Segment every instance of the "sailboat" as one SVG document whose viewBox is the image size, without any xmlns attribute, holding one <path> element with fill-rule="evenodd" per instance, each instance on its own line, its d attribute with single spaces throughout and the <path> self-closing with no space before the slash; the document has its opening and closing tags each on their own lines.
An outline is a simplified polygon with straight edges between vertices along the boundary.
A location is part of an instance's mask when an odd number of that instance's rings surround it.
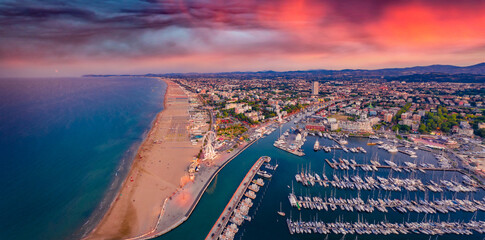
<svg viewBox="0 0 485 240">
<path fill-rule="evenodd" d="M 282 211 L 282 204 L 280 201 L 280 211 L 276 212 L 281 216 L 285 216 L 286 215 L 285 212 Z"/>
</svg>

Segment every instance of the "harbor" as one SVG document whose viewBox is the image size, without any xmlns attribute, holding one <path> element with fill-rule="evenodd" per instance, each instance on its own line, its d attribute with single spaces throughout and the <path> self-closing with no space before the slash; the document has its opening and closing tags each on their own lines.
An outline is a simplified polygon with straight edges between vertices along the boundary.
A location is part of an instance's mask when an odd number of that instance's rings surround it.
<svg viewBox="0 0 485 240">
<path fill-rule="evenodd" d="M 321 149 L 324 156 L 334 155 L 319 160 L 313 157 L 311 162 L 300 163 L 292 180 L 287 181 L 290 192 L 286 197 L 287 203 L 290 207 L 286 226 L 290 235 L 304 234 L 308 236 L 323 234 L 330 236 L 334 234 L 343 235 L 404 235 L 409 234 L 451 236 L 457 234 L 474 236 L 483 233 L 483 218 L 485 210 L 485 200 L 483 196 L 484 186 L 471 179 L 463 169 L 455 167 L 449 159 L 441 154 L 433 155 L 418 148 L 413 149 L 409 146 L 395 144 L 384 139 L 377 144 L 366 144 L 366 139 L 349 138 L 348 143 L 323 136 L 315 135 L 311 152 L 304 148 L 306 154 L 321 155 Z M 456 219 L 459 216 L 473 214 L 471 221 L 468 216 L 465 221 Z M 295 212 L 306 216 L 305 221 L 297 220 Z M 344 217 L 351 221 L 338 220 L 333 223 L 329 219 L 340 219 Z M 360 145 L 355 144 L 354 140 L 360 140 Z M 385 219 L 376 220 L 378 215 Z M 297 191 L 293 189 L 296 181 Z M 373 217 L 367 214 L 378 214 Z M 400 222 L 394 221 L 400 217 Z M 319 212 L 322 217 L 318 220 Z"/>
<path fill-rule="evenodd" d="M 336 151 L 339 147 L 324 150 L 327 154 L 333 154 L 333 158 L 324 158 L 322 167 L 315 168 L 315 161 L 298 167 L 294 178 L 301 194 L 295 194 L 293 184 L 287 197 L 289 205 L 300 214 L 299 221 L 292 217 L 286 219 L 289 234 L 323 234 L 330 235 L 335 234 L 344 235 L 404 235 L 408 234 L 433 235 L 474 235 L 483 233 L 483 215 L 485 211 L 485 199 L 483 195 L 484 186 L 473 180 L 461 168 L 453 168 L 451 162 L 441 154 L 433 156 L 423 152 L 427 157 L 418 158 L 417 151 L 399 150 L 405 157 L 396 158 L 394 150 L 389 151 L 391 144 L 367 145 L 371 150 L 371 156 L 357 158 L 350 155 L 360 148 L 352 145 L 355 150 L 342 153 L 336 158 Z M 468 221 L 450 221 L 451 216 L 469 215 L 474 214 Z M 357 222 L 346 222 L 341 219 L 349 214 L 357 214 Z M 363 218 L 377 213 L 384 217 L 384 221 L 370 220 Z M 315 153 L 324 148 L 320 144 L 321 138 L 317 138 L 313 147 Z M 400 214 L 403 222 L 391 222 L 386 220 L 387 216 L 394 220 Z M 301 221 L 302 212 L 306 216 L 310 215 L 311 221 Z M 331 216 L 339 219 L 335 222 L 328 222 L 330 213 L 334 212 Z M 325 212 L 320 216 L 325 216 L 318 220 L 318 212 Z M 440 217 L 447 217 L 449 221 L 440 221 Z M 409 221 L 416 216 L 416 222 Z M 389 155 L 382 154 L 382 150 L 386 151 Z"/>
</svg>

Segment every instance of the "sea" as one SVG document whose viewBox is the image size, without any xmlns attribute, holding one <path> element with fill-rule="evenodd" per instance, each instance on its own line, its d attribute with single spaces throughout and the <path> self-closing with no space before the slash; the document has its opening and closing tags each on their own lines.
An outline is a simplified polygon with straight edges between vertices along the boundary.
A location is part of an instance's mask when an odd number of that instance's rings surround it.
<svg viewBox="0 0 485 240">
<path fill-rule="evenodd" d="M 166 84 L 158 79 L 150 78 L 120 77 L 83 77 L 79 78 L 62 78 L 0 79 L 0 213 L 0 239 L 16 240 L 21 239 L 77 239 L 102 216 L 125 176 L 138 147 L 150 128 L 156 114 L 162 110 Z"/>
<path fill-rule="evenodd" d="M 349 147 L 363 147 L 368 153 L 346 153 L 341 150 L 333 151 L 329 153 L 323 151 L 313 152 L 313 145 L 318 138 L 320 145 L 330 146 L 337 144 L 331 140 L 314 136 L 308 136 L 303 148 L 305 156 L 299 157 L 273 147 L 274 141 L 289 128 L 298 127 L 293 121 L 285 124 L 268 136 L 257 141 L 245 151 L 235 158 L 222 170 L 210 185 L 192 214 L 185 223 L 156 239 L 165 240 L 190 239 L 204 239 L 223 210 L 247 172 L 258 158 L 262 156 L 271 156 L 273 165 L 277 162 L 279 166 L 274 173 L 272 178 L 260 190 L 249 213 L 252 221 L 244 221 L 234 239 L 250 240 L 257 239 L 286 239 L 290 240 L 305 239 L 313 240 L 334 239 L 404 239 L 423 240 L 434 239 L 484 239 L 484 235 L 476 233 L 467 236 L 461 235 L 451 235 L 431 236 L 422 234 L 392 235 L 354 235 L 290 234 L 285 219 L 290 218 L 294 221 L 312 221 L 317 220 L 329 223 L 338 221 L 347 222 L 367 221 L 369 223 L 377 223 L 384 221 L 394 223 L 430 221 L 456 221 L 485 220 L 485 213 L 479 210 L 477 214 L 460 211 L 455 213 L 426 215 L 414 213 L 402 214 L 388 208 L 389 212 L 385 214 L 376 210 L 372 213 L 365 213 L 341 211 L 339 207 L 336 211 L 321 211 L 305 209 L 299 211 L 291 206 L 288 199 L 288 194 L 293 191 L 296 195 L 345 198 L 360 196 L 365 202 L 368 198 L 382 198 L 419 200 L 420 199 L 437 200 L 442 198 L 475 199 L 481 200 L 485 195 L 483 190 L 470 194 L 447 192 L 443 194 L 438 193 L 408 192 L 404 190 L 400 192 L 343 190 L 316 185 L 312 187 L 303 186 L 295 181 L 295 174 L 302 170 L 315 172 L 320 174 L 324 173 L 331 180 L 334 173 L 341 178 L 344 174 L 349 176 L 358 175 L 362 177 L 371 176 L 372 172 L 334 170 L 326 163 L 325 159 L 339 158 L 354 159 L 358 163 L 370 163 L 370 159 L 377 159 L 384 165 L 384 160 L 391 160 L 402 165 L 406 162 L 431 163 L 437 166 L 437 161 L 433 153 L 420 150 L 416 150 L 418 158 L 411 158 L 407 155 L 400 153 L 391 154 L 385 150 L 372 146 L 367 145 L 368 138 L 349 137 L 348 142 Z M 438 183 L 440 179 L 450 179 L 461 181 L 461 174 L 450 172 L 434 172 L 428 171 L 424 173 L 417 171 L 411 176 L 422 179 L 423 183 L 433 180 Z M 411 177 L 410 173 L 405 172 L 399 173 L 385 169 L 381 169 L 373 176 L 405 178 Z M 283 217 L 276 214 L 280 209 L 280 203 L 287 216 Z"/>
</svg>

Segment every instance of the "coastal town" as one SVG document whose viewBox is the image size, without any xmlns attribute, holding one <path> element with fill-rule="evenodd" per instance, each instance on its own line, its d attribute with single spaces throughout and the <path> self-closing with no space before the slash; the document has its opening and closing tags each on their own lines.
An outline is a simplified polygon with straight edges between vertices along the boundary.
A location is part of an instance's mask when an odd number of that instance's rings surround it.
<svg viewBox="0 0 485 240">
<path fill-rule="evenodd" d="M 317 185 L 338 189 L 398 192 L 404 191 L 441 193 L 445 191 L 472 193 L 484 188 L 485 166 L 485 153 L 484 140 L 485 122 L 483 106 L 484 95 L 476 90 L 481 86 L 470 83 L 402 82 L 372 80 L 352 82 L 346 81 L 306 81 L 297 79 L 273 81 L 260 79 L 243 80 L 237 79 L 189 78 L 172 78 L 171 80 L 185 89 L 191 103 L 190 118 L 190 140 L 194 145 L 203 144 L 187 170 L 191 182 L 186 183 L 181 189 L 198 196 L 196 203 L 216 174 L 235 157 L 254 142 L 269 135 L 280 128 L 279 136 L 273 146 L 299 157 L 306 155 L 302 148 L 309 136 L 318 137 L 313 147 L 314 152 L 322 150 L 327 153 L 367 154 L 366 148 L 346 146 L 351 138 L 365 138 L 368 146 L 375 146 L 392 154 L 399 153 L 414 159 L 418 158 L 418 150 L 432 153 L 436 159 L 436 164 L 421 161 L 404 162 L 404 166 L 387 159 L 382 165 L 376 158 L 367 163 L 358 163 L 353 159 L 338 158 L 324 159 L 329 167 L 334 170 L 372 172 L 387 169 L 398 173 L 453 172 L 463 175 L 463 183 L 444 179 L 427 183 L 415 177 L 402 179 L 396 178 L 368 177 L 364 180 L 357 175 L 352 177 L 338 174 L 328 177 L 322 171 L 321 176 L 308 170 L 297 172 L 295 181 L 307 187 Z M 412 212 L 425 212 L 429 214 L 455 212 L 460 210 L 474 212 L 485 209 L 485 204 L 479 200 L 464 202 L 418 202 L 394 199 L 368 199 L 366 204 L 360 197 L 342 202 L 341 198 L 296 196 L 292 193 L 288 196 L 291 206 L 299 209 L 335 210 L 338 206 L 344 211 L 372 212 L 376 209 L 387 214 L 389 207 L 401 213 Z M 429 234 L 444 233 L 471 234 L 471 230 L 481 231 L 474 222 L 447 232 L 442 228 L 431 228 L 415 222 L 412 226 L 396 225 L 387 233 L 383 226 L 351 225 L 342 222 L 328 223 L 296 221 L 290 218 L 287 221 L 290 233 L 344 233 L 338 226 L 348 225 L 350 233 L 397 234 L 411 232 Z M 251 221 L 250 210 L 257 193 L 264 183 L 261 179 L 251 185 L 241 185 L 237 199 L 232 199 L 219 218 L 225 224 L 216 223 L 206 239 L 234 239 L 244 220 Z M 291 122 L 294 126 L 281 133 L 281 125 Z M 189 217 L 196 204 L 187 209 L 184 219 Z M 169 199 L 163 209 L 169 209 L 173 200 Z M 182 220 L 170 226 L 169 231 L 186 220 Z M 242 201 L 242 195 L 247 189 L 246 198 Z M 325 139 L 334 143 L 324 145 Z M 197 179 L 206 184 L 195 184 Z M 165 228 L 160 223 L 156 230 Z M 251 178 L 257 174 L 253 168 Z"/>
<path fill-rule="evenodd" d="M 230 79 L 197 78 L 174 80 L 200 96 L 214 117 L 214 125 L 217 135 L 214 145 L 216 152 L 232 151 L 240 144 L 262 136 L 267 131 L 272 131 L 271 124 L 286 121 L 306 109 L 317 110 L 298 126 L 302 129 L 311 132 L 324 132 L 366 137 L 378 135 L 395 139 L 405 144 L 414 144 L 433 149 L 440 149 L 455 154 L 460 160 L 459 165 L 477 175 L 485 176 L 485 149 L 483 145 L 483 137 L 485 137 L 484 95 L 475 89 L 483 89 L 483 85 L 470 83 L 404 82 L 371 80 L 354 82 L 338 81 L 317 82 L 294 79 L 273 81 L 261 79 L 242 80 Z M 194 138 L 201 137 L 194 134 Z"/>
</svg>

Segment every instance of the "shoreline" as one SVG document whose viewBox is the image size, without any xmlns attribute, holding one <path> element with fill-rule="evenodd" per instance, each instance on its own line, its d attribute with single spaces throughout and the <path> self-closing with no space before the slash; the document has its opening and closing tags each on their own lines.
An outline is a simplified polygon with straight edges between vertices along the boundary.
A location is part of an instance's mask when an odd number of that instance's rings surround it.
<svg viewBox="0 0 485 240">
<path fill-rule="evenodd" d="M 191 159 L 200 149 L 200 143 L 193 147 L 187 137 L 188 113 L 189 104 L 187 100 L 189 97 L 181 87 L 168 79 L 158 78 L 167 84 L 164 99 L 164 109 L 157 114 L 145 139 L 141 143 L 121 186 L 104 215 L 95 227 L 88 233 L 83 235 L 83 239 L 130 238 L 136 237 L 150 232 L 151 227 L 156 226 L 159 212 L 165 199 L 180 187 Z M 182 151 L 176 148 L 187 148 L 187 151 Z M 175 128 L 177 132 L 171 132 Z"/>
<path fill-rule="evenodd" d="M 159 114 L 163 113 L 166 108 L 166 100 L 168 88 L 169 86 L 166 81 L 159 79 L 159 80 L 167 85 L 163 94 L 163 109 L 157 113 L 151 122 L 149 126 L 143 133 L 140 140 L 133 143 L 123 155 L 122 159 L 116 168 L 115 174 L 107 190 L 96 207 L 93 212 L 83 224 L 73 233 L 67 238 L 71 239 L 84 239 L 92 232 L 93 232 L 100 223 L 108 211 L 112 206 L 117 196 L 121 190 L 131 170 L 136 157 L 141 147 L 146 140 L 153 128 Z"/>
<path fill-rule="evenodd" d="M 81 227 L 81 228 L 74 233 L 68 238 L 77 239 L 83 239 L 87 237 L 97 226 L 111 206 L 122 187 L 125 180 L 128 175 L 135 157 L 138 151 L 146 136 L 148 136 L 149 129 L 143 133 L 142 138 L 143 140 L 133 144 L 127 152 L 131 152 L 127 156 L 123 157 L 124 160 L 120 163 L 115 174 L 119 173 L 110 184 L 109 188 L 96 208 L 93 213 L 88 219 Z M 120 172 L 120 170 L 127 168 L 126 170 Z M 128 159 L 129 163 L 124 161 Z M 109 201 L 109 204 L 104 202 Z M 102 211 L 98 213 L 97 211 Z M 117 189 L 110 189 L 115 188 Z"/>
</svg>

